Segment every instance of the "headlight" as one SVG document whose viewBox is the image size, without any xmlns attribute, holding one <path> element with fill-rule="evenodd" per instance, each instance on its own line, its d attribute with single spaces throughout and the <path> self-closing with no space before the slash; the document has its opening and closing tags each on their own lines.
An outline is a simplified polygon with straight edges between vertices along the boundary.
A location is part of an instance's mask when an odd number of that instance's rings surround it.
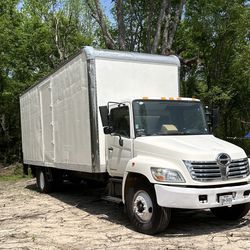
<svg viewBox="0 0 250 250">
<path fill-rule="evenodd" d="M 178 183 L 184 183 L 185 181 L 185 180 L 181 174 L 181 173 L 175 170 L 173 170 L 165 168 L 161 168 L 151 167 L 151 171 L 153 178 L 157 181 L 161 182 Z"/>
</svg>

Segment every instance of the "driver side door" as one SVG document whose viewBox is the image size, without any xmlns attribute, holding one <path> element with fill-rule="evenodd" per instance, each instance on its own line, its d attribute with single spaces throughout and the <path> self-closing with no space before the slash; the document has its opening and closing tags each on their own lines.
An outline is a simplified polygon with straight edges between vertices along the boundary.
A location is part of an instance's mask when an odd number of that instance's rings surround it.
<svg viewBox="0 0 250 250">
<path fill-rule="evenodd" d="M 111 109 L 110 114 L 110 121 L 113 129 L 113 133 L 107 136 L 107 160 L 108 158 L 107 166 L 109 174 L 112 176 L 123 177 L 125 169 L 128 162 L 133 156 L 132 152 L 133 144 L 133 140 L 131 139 L 130 122 L 130 116 L 129 107 L 125 105 Z"/>
</svg>

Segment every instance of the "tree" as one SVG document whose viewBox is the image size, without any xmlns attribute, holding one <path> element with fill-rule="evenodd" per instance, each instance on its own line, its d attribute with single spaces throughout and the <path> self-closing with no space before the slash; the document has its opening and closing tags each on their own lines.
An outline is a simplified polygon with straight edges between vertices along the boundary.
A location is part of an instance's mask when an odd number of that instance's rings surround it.
<svg viewBox="0 0 250 250">
<path fill-rule="evenodd" d="M 21 145 L 19 99 L 19 94 L 25 89 L 36 82 L 40 78 L 46 75 L 59 64 L 84 45 L 89 45 L 93 42 L 94 36 L 94 32 L 93 23 L 88 12 L 80 0 L 63 0 L 59 1 L 49 0 L 39 0 L 22 1 L 22 5 L 18 7 L 19 0 L 7 0 L 0 3 L 0 26 L 1 30 L 0 37 L 0 52 L 1 56 L 0 67 L 0 161 L 5 164 L 21 159 Z"/>
<path fill-rule="evenodd" d="M 9 156 L 16 158 L 15 154 L 18 154 L 18 148 L 20 148 L 20 143 L 15 144 L 15 150 L 12 149 L 16 141 L 20 141 L 20 134 L 17 128 L 16 119 L 19 115 L 17 110 L 13 109 L 18 102 L 18 95 L 15 95 L 21 87 L 16 84 L 16 73 L 15 68 L 16 60 L 13 59 L 16 53 L 16 48 L 20 45 L 19 32 L 20 22 L 23 16 L 15 9 L 18 1 L 12 0 L 8 0 L 0 2 L 0 27 L 1 31 L 0 36 L 0 53 L 1 57 L 0 64 L 0 160 L 6 162 Z"/>
<path fill-rule="evenodd" d="M 192 63 L 184 65 L 184 71 L 182 71 L 182 89 L 184 94 L 199 96 L 207 105 L 220 107 L 221 125 L 217 132 L 222 137 L 237 135 L 241 136 L 247 131 L 247 125 L 250 120 L 249 111 L 250 105 L 245 95 L 250 95 L 249 89 L 250 87 L 250 77 L 249 70 L 250 66 L 249 53 L 249 28 L 250 22 L 249 9 L 246 5 L 246 1 L 241 1 L 237 0 L 228 2 L 224 0 L 213 1 L 201 0 L 189 0 L 186 5 L 185 18 L 181 24 L 176 36 L 174 49 L 179 52 L 180 57 L 185 58 L 189 57 L 195 59 Z"/>
<path fill-rule="evenodd" d="M 110 25 L 111 21 L 110 22 L 103 12 L 102 7 L 99 0 L 86 0 L 87 3 L 91 11 L 92 15 L 99 25 L 104 41 L 106 47 L 110 49 L 115 49 L 135 51 L 141 51 L 151 53 L 169 54 L 172 53 L 172 47 L 175 34 L 183 13 L 183 9 L 185 4 L 185 0 L 171 1 L 172 0 L 155 1 L 141 0 L 137 1 L 133 0 L 120 0 L 114 1 L 114 17 L 117 23 L 114 28 Z"/>
</svg>

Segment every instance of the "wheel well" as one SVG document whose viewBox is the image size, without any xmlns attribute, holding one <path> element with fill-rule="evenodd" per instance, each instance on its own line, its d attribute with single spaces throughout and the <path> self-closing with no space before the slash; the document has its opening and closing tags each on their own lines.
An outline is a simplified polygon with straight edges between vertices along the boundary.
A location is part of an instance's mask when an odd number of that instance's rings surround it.
<svg viewBox="0 0 250 250">
<path fill-rule="evenodd" d="M 144 183 L 150 185 L 151 185 L 151 184 L 147 177 L 141 174 L 137 173 L 128 173 L 126 180 L 124 191 L 124 197 L 127 194 L 128 190 L 130 187 L 134 187 L 136 182 L 136 184 L 141 183 L 139 184 Z"/>
<path fill-rule="evenodd" d="M 36 168 L 38 168 L 34 166 L 30 166 L 32 176 L 35 177 L 36 177 Z"/>
</svg>

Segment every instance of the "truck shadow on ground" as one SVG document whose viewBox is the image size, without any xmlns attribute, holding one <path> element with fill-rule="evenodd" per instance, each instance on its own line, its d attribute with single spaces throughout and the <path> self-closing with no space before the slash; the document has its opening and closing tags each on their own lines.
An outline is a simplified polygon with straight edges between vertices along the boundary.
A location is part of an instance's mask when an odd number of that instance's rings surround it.
<svg viewBox="0 0 250 250">
<path fill-rule="evenodd" d="M 130 223 L 122 205 L 117 204 L 106 201 L 101 198 L 105 192 L 105 188 L 96 186 L 90 187 L 83 183 L 80 184 L 64 183 L 62 187 L 56 192 L 49 194 L 51 196 L 65 203 L 75 207 L 99 218 L 117 224 L 122 225 L 131 230 L 134 230 Z M 249 215 L 238 221 L 226 221 L 217 219 L 209 210 L 201 210 L 197 211 L 191 210 L 183 210 L 173 210 L 171 222 L 166 231 L 156 236 L 159 237 L 183 237 L 205 235 L 218 232 L 229 231 L 229 232 L 234 229 L 238 229 L 250 225 Z M 26 188 L 38 192 L 38 190 L 35 184 L 26 186 Z"/>
</svg>

